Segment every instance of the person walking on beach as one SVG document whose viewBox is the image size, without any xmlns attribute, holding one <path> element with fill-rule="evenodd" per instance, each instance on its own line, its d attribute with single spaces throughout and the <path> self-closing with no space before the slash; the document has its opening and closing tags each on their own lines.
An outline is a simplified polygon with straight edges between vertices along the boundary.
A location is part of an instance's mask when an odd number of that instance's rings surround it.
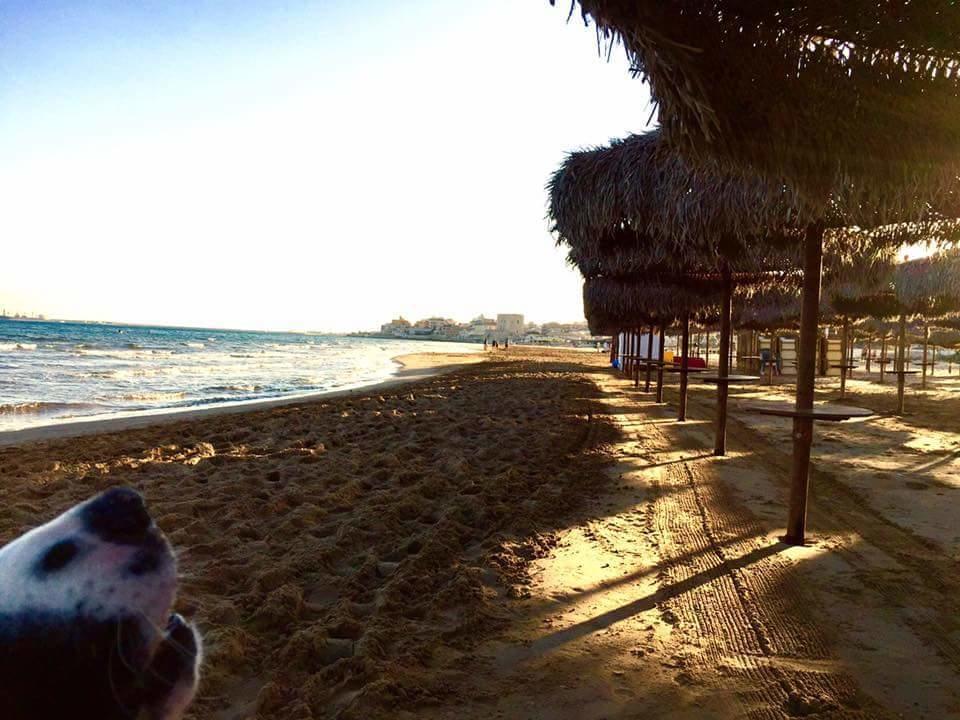
<svg viewBox="0 0 960 720">
<path fill-rule="evenodd" d="M 488 338 L 484 337 L 483 342 L 483 347 L 484 351 L 487 351 L 488 347 L 487 339 Z"/>
<path fill-rule="evenodd" d="M 505 350 L 508 349 L 509 345 L 509 340 L 505 338 L 504 343 L 504 348 Z"/>
</svg>

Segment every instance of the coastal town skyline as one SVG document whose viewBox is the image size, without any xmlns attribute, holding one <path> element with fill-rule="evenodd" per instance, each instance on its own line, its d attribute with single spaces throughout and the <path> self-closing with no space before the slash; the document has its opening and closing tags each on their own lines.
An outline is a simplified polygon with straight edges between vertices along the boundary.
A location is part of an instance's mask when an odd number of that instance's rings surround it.
<svg viewBox="0 0 960 720">
<path fill-rule="evenodd" d="M 50 317 L 42 313 L 13 311 L 0 306 L 0 321 L 91 324 L 124 327 L 147 327 L 196 330 L 221 330 L 230 331 L 378 337 L 379 338 L 464 340 L 472 342 L 506 337 L 515 340 L 525 337 L 531 341 L 547 338 L 557 341 L 584 341 L 591 337 L 586 319 L 568 321 L 548 320 L 539 322 L 527 319 L 525 315 L 517 313 L 500 313 L 488 318 L 483 312 L 464 321 L 439 314 L 408 321 L 402 313 L 377 328 L 359 328 L 346 331 L 332 331 L 321 328 L 293 329 L 280 327 L 254 328 L 194 325 L 179 325 L 164 323 L 143 323 L 103 318 L 91 319 L 64 317 Z M 503 325 L 505 317 L 508 327 Z"/>
</svg>

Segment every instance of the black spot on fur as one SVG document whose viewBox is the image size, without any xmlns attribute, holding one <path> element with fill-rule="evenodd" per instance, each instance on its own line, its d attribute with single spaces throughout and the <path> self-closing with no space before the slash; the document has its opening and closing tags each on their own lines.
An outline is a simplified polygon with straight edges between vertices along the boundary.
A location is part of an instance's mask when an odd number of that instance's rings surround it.
<svg viewBox="0 0 960 720">
<path fill-rule="evenodd" d="M 44 553 L 41 559 L 38 570 L 38 574 L 50 574 L 62 569 L 68 565 L 79 553 L 79 548 L 76 542 L 72 540 L 66 539 L 56 543 Z"/>
</svg>

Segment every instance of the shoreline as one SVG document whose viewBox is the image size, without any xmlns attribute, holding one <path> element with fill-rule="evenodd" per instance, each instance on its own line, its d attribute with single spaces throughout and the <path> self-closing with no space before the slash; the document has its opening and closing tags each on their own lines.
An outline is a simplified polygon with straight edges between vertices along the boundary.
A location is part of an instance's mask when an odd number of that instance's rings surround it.
<svg viewBox="0 0 960 720">
<path fill-rule="evenodd" d="M 8 447 L 46 441 L 64 439 L 136 429 L 157 425 L 229 414 L 237 414 L 344 397 L 392 388 L 418 380 L 453 371 L 464 365 L 482 360 L 486 356 L 476 352 L 478 359 L 474 361 L 469 354 L 431 352 L 400 355 L 390 358 L 398 366 L 391 375 L 377 381 L 330 390 L 286 395 L 281 397 L 240 400 L 212 405 L 181 408 L 161 408 L 90 416 L 86 418 L 75 418 L 14 430 L 0 432 L 0 447 Z"/>
</svg>

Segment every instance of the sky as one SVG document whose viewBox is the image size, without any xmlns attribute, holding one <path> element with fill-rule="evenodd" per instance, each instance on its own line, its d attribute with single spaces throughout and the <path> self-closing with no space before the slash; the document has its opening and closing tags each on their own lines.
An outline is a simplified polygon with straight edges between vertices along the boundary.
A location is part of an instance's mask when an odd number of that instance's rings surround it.
<svg viewBox="0 0 960 720">
<path fill-rule="evenodd" d="M 546 0 L 490 0 L 478 4 L 445 0 L 240 2 L 223 0 L 12 1 L 0 4 L 0 248 L 0 308 L 56 317 L 212 327 L 341 331 L 375 328 L 399 314 L 411 319 L 441 314 L 464 322 L 479 314 L 518 312 L 537 322 L 582 320 L 581 281 L 548 231 L 544 184 L 567 152 L 643 130 L 651 116 L 647 86 L 631 76 L 622 53 L 601 57 L 593 30 Z"/>
</svg>

